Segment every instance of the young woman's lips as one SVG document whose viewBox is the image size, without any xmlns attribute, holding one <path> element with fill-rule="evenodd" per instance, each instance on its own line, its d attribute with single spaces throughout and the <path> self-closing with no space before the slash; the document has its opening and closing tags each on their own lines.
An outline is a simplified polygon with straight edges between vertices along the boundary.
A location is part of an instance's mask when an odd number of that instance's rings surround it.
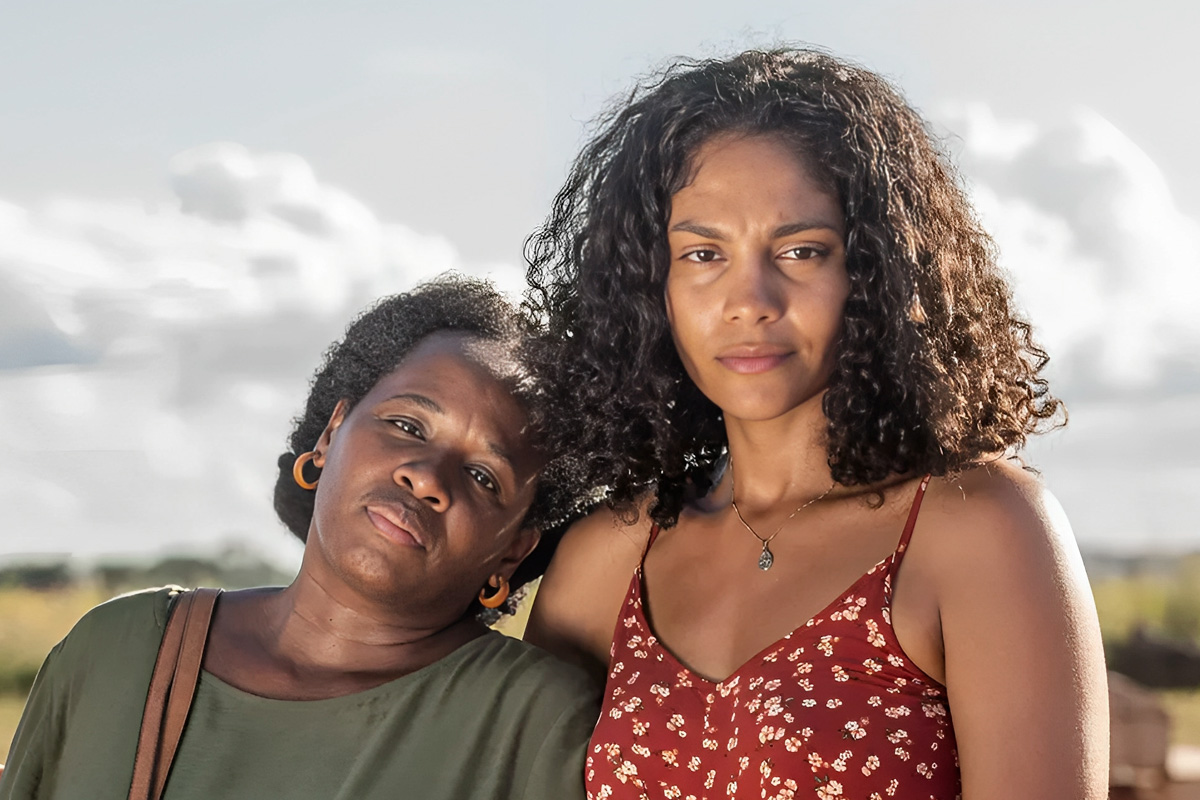
<svg viewBox="0 0 1200 800">
<path fill-rule="evenodd" d="M 748 348 L 734 350 L 720 356 L 716 359 L 727 369 L 738 374 L 757 374 L 769 371 L 779 366 L 789 357 L 791 353 L 775 349 L 765 349 Z"/>
<path fill-rule="evenodd" d="M 376 530 L 385 537 L 401 545 L 425 549 L 425 545 L 418 534 L 413 530 L 414 526 L 408 513 L 400 509 L 372 505 L 367 507 L 366 512 Z"/>
</svg>

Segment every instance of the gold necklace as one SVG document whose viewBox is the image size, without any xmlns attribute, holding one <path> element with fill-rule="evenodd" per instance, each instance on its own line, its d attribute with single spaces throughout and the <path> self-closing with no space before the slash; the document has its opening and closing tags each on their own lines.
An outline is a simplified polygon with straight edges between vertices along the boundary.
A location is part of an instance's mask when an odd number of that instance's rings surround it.
<svg viewBox="0 0 1200 800">
<path fill-rule="evenodd" d="M 783 527 L 797 515 L 802 510 L 825 498 L 832 492 L 836 485 L 836 480 L 821 494 L 807 501 L 796 508 L 777 528 L 770 536 L 765 538 L 758 534 L 742 516 L 733 496 L 736 486 L 732 458 L 729 465 L 731 481 L 731 505 L 738 519 L 744 527 L 762 543 L 762 551 L 758 560 L 758 566 L 761 571 L 768 571 L 774 563 L 774 557 L 769 548 L 770 542 L 782 531 Z"/>
</svg>

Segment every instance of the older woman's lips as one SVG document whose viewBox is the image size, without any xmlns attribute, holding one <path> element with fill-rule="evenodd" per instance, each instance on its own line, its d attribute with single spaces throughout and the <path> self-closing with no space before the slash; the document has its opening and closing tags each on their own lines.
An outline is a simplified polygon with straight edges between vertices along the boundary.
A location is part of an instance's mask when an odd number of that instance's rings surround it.
<svg viewBox="0 0 1200 800">
<path fill-rule="evenodd" d="M 757 374 L 769 371 L 777 367 L 790 357 L 790 353 L 772 349 L 747 348 L 743 350 L 737 350 L 718 356 L 717 361 L 730 371 L 740 374 Z"/>
<path fill-rule="evenodd" d="M 412 525 L 404 519 L 405 515 L 388 508 L 376 506 L 369 506 L 366 510 L 368 517 L 377 531 L 390 540 L 402 545 L 424 549 L 425 545 L 411 529 Z"/>
</svg>

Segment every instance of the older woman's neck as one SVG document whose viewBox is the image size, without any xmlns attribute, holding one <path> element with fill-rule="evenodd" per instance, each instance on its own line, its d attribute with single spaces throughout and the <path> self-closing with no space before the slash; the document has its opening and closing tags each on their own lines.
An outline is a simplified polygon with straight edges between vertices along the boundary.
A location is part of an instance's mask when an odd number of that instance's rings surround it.
<svg viewBox="0 0 1200 800">
<path fill-rule="evenodd" d="M 293 640 L 326 639 L 329 644 L 328 658 L 336 661 L 335 649 L 338 643 L 345 647 L 372 651 L 401 653 L 407 650 L 422 650 L 446 638 L 457 639 L 459 629 L 470 629 L 478 636 L 478 626 L 458 612 L 429 617 L 394 601 L 369 598 L 321 574 L 302 568 L 294 582 L 277 596 L 272 604 L 281 646 L 288 646 Z M 324 659 L 314 655 L 308 656 L 318 663 Z M 302 660 L 307 649 L 295 655 Z M 348 665 L 363 662 L 350 659 Z"/>
<path fill-rule="evenodd" d="M 428 666 L 486 632 L 484 627 L 469 617 L 421 622 L 404 616 L 403 610 L 362 597 L 304 567 L 294 582 L 283 590 L 253 590 L 226 593 L 218 607 L 204 667 L 224 681 L 248 692 L 278 699 L 315 699 L 345 695 L 376 686 Z"/>
</svg>

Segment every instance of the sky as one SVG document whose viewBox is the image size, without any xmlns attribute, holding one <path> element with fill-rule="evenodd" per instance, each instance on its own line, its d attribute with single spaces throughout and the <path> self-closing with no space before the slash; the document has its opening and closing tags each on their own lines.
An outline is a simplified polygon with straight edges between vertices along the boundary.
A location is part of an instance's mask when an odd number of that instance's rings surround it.
<svg viewBox="0 0 1200 800">
<path fill-rule="evenodd" d="M 1200 77 L 1200 6 L 1178 2 L 943 2 L 613 2 L 591 5 L 541 1 L 431 3 L 262 1 L 178 3 L 9 0 L 0 7 L 0 508 L 0 562 L 40 554 L 112 555 L 207 551 L 236 542 L 292 565 L 300 552 L 270 511 L 275 462 L 320 354 L 365 303 L 450 269 L 491 277 L 516 297 L 522 285 L 521 242 L 541 221 L 593 117 L 636 78 L 673 57 L 718 55 L 787 41 L 817 44 L 889 76 L 926 117 L 960 168 L 983 221 L 996 238 L 1020 303 L 1052 355 L 1049 377 L 1072 411 L 1070 425 L 1033 443 L 1027 456 L 1065 506 L 1085 552 L 1200 550 L 1200 313 L 1200 155 L 1194 145 L 1200 115 L 1191 89 Z"/>
</svg>

